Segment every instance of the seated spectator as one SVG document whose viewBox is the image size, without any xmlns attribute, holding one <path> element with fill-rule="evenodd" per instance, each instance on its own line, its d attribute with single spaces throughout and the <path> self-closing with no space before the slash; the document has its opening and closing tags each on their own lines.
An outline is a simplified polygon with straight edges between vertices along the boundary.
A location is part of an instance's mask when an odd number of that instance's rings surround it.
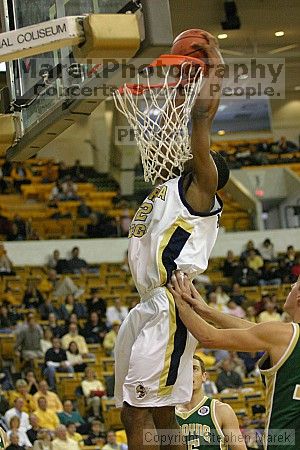
<svg viewBox="0 0 300 450">
<path fill-rule="evenodd" d="M 43 279 L 39 286 L 40 290 L 44 292 L 50 293 L 56 297 L 65 296 L 69 294 L 73 294 L 75 298 L 77 298 L 84 293 L 84 289 L 78 288 L 72 280 L 71 278 L 67 277 L 59 277 L 54 269 L 48 270 L 48 280 Z"/>
<path fill-rule="evenodd" d="M 31 426 L 27 431 L 26 433 L 28 438 L 32 445 L 38 438 L 38 433 L 41 429 L 38 424 L 38 420 L 35 414 L 33 413 L 31 413 L 29 417 L 30 426 Z"/>
<path fill-rule="evenodd" d="M 8 286 L 5 290 L 2 296 L 3 301 L 6 305 L 15 306 L 21 306 L 21 303 L 15 296 L 12 289 Z"/>
<path fill-rule="evenodd" d="M 237 267 L 238 263 L 238 262 L 235 257 L 233 252 L 230 249 L 227 253 L 227 255 L 222 268 L 224 277 L 232 277 L 235 269 Z"/>
<path fill-rule="evenodd" d="M 7 426 L 4 417 L 3 417 L 6 412 L 9 408 L 9 403 L 6 397 L 7 397 L 6 393 L 2 390 L 2 386 L 0 389 L 0 419 L 1 417 L 0 426 L 0 430 L 1 428 L 1 427 L 5 429 Z"/>
<path fill-rule="evenodd" d="M 120 328 L 121 322 L 117 320 L 112 323 L 112 327 L 111 331 L 106 334 L 104 338 L 103 344 L 103 348 L 104 348 L 108 356 L 114 356 L 114 350 L 117 337 Z"/>
<path fill-rule="evenodd" d="M 24 430 L 28 430 L 30 427 L 28 414 L 23 410 L 25 403 L 23 399 L 19 397 L 14 400 L 14 407 L 6 411 L 4 418 L 8 427 L 10 427 L 10 421 L 12 417 L 17 416 L 20 420 L 20 427 L 24 429 Z"/>
<path fill-rule="evenodd" d="M 43 302 L 39 309 L 40 316 L 42 320 L 48 320 L 49 316 L 51 313 L 58 317 L 59 313 L 58 309 L 54 306 L 52 302 L 52 298 L 49 296 L 47 296 L 44 303 Z"/>
<path fill-rule="evenodd" d="M 218 310 L 224 313 L 228 313 L 228 309 L 226 305 L 218 304 L 217 301 L 217 296 L 215 292 L 211 292 L 208 294 L 208 298 L 207 302 L 210 307 Z"/>
<path fill-rule="evenodd" d="M 29 169 L 21 164 L 22 163 L 15 163 L 13 167 L 10 175 L 13 180 L 14 184 L 14 186 L 17 192 L 21 192 L 21 186 L 24 184 L 31 184 L 31 176 L 32 176 Z"/>
<path fill-rule="evenodd" d="M 80 447 L 83 443 L 83 438 L 81 434 L 76 431 L 76 427 L 75 423 L 71 422 L 68 422 L 66 426 L 67 428 L 67 437 L 71 439 L 78 443 L 78 444 Z"/>
<path fill-rule="evenodd" d="M 71 167 L 70 170 L 71 179 L 75 182 L 84 182 L 85 180 L 84 169 L 82 165 L 81 167 L 81 163 L 79 159 L 77 159 L 74 164 L 75 165 Z"/>
<path fill-rule="evenodd" d="M 7 255 L 7 252 L 5 248 L 4 247 L 3 243 L 0 243 L 0 274 L 1 276 L 10 275 L 15 275 L 15 272 L 12 270 L 13 266 L 12 262 L 11 261 Z"/>
<path fill-rule="evenodd" d="M 4 305 L 3 304 L 0 308 L 0 332 L 3 333 L 11 333 L 16 324 L 17 323 L 13 320 L 12 319 L 10 314 L 9 313 L 8 308 Z"/>
<path fill-rule="evenodd" d="M 230 299 L 230 298 L 222 286 L 218 286 L 215 288 L 215 292 L 217 299 L 217 304 L 220 305 L 226 305 Z"/>
<path fill-rule="evenodd" d="M 241 257 L 240 255 L 241 260 L 247 259 L 249 255 L 250 251 L 254 250 L 257 255 L 259 255 L 259 251 L 255 248 L 254 242 L 251 240 L 249 240 L 246 245 L 246 246 L 245 250 L 241 253 Z"/>
<path fill-rule="evenodd" d="M 53 336 L 51 328 L 48 327 L 44 329 L 44 334 L 42 339 L 41 340 L 41 348 L 43 352 L 44 356 L 45 355 L 48 349 L 52 348 L 52 340 Z"/>
<path fill-rule="evenodd" d="M 64 161 L 59 161 L 58 166 L 58 179 L 60 180 L 64 180 L 67 176 L 69 171 L 68 170 Z"/>
<path fill-rule="evenodd" d="M 219 392 L 221 392 L 228 389 L 237 389 L 242 387 L 243 386 L 243 382 L 239 374 L 233 369 L 232 364 L 229 358 L 222 360 L 221 369 L 221 371 L 216 381 L 216 385 L 218 389 Z"/>
<path fill-rule="evenodd" d="M 246 315 L 244 310 L 241 306 L 237 305 L 233 299 L 230 299 L 227 304 L 228 312 L 230 315 L 240 318 L 245 318 L 245 314 Z"/>
<path fill-rule="evenodd" d="M 66 352 L 67 358 L 68 361 L 71 367 L 73 367 L 74 371 L 77 372 L 82 372 L 86 369 L 86 365 L 83 361 L 82 355 L 79 352 L 78 346 L 77 346 L 76 342 L 72 341 L 71 341 L 68 348 Z"/>
<path fill-rule="evenodd" d="M 68 177 L 64 183 L 62 185 L 63 192 L 64 196 L 63 196 L 62 200 L 69 201 L 75 201 L 80 199 L 80 198 L 77 193 L 77 185 Z"/>
<path fill-rule="evenodd" d="M 240 286 L 238 283 L 234 283 L 232 287 L 232 292 L 230 293 L 230 297 L 236 304 L 240 306 L 244 303 L 246 299 L 244 295 L 242 294 Z"/>
<path fill-rule="evenodd" d="M 281 316 L 277 311 L 276 304 L 274 304 L 271 300 L 267 300 L 265 303 L 265 310 L 260 313 L 258 317 L 258 323 L 260 323 L 272 321 L 281 321 Z"/>
<path fill-rule="evenodd" d="M 69 263 L 69 267 L 70 273 L 76 274 L 85 273 L 86 273 L 88 269 L 88 265 L 86 261 L 84 260 L 85 259 L 79 258 L 79 247 L 74 247 L 71 252 L 71 257 L 68 262 Z"/>
<path fill-rule="evenodd" d="M 247 377 L 255 370 L 257 363 L 262 356 L 263 356 L 263 352 L 252 353 L 246 352 L 238 352 L 238 356 L 243 360 L 246 371 L 246 375 Z"/>
<path fill-rule="evenodd" d="M 21 234 L 20 234 L 17 226 L 13 221 L 11 224 L 10 230 L 7 234 L 6 239 L 8 241 L 22 241 L 27 239 Z"/>
<path fill-rule="evenodd" d="M 248 306 L 246 310 L 246 320 L 253 323 L 256 323 L 256 312 L 254 307 L 252 306 Z"/>
<path fill-rule="evenodd" d="M 63 425 L 58 425 L 55 431 L 56 438 L 52 441 L 52 450 L 79 450 L 79 447 L 80 448 L 78 444 L 75 440 L 71 439 L 67 436 L 67 430 L 65 426 Z"/>
<path fill-rule="evenodd" d="M 91 424 L 91 431 L 87 438 L 83 441 L 86 446 L 97 446 L 95 445 L 102 447 L 106 440 L 106 433 L 104 432 L 103 425 L 100 420 L 93 420 Z"/>
<path fill-rule="evenodd" d="M 294 263 L 291 269 L 292 281 L 292 282 L 296 282 L 298 279 L 300 275 L 300 256 L 297 256 L 294 261 Z"/>
<path fill-rule="evenodd" d="M 287 284 L 292 282 L 291 265 L 292 264 L 287 264 L 285 259 L 281 258 L 283 259 L 279 259 L 278 264 L 278 266 L 273 273 L 274 276 L 281 279 L 281 283 L 285 283 Z"/>
<path fill-rule="evenodd" d="M 16 342 L 17 355 L 21 355 L 22 358 L 26 361 L 32 361 L 35 359 L 43 357 L 43 353 L 41 349 L 40 341 L 42 337 L 42 332 L 41 327 L 36 324 L 34 314 L 32 313 L 28 313 L 27 318 L 27 323 L 21 330 L 17 335 Z"/>
<path fill-rule="evenodd" d="M 61 337 L 63 333 L 63 329 L 62 327 L 58 325 L 56 314 L 54 312 L 50 312 L 48 316 L 48 325 L 52 332 L 53 336 L 57 337 Z"/>
<path fill-rule="evenodd" d="M 245 287 L 252 286 L 256 286 L 258 283 L 258 274 L 252 269 L 248 267 L 247 262 L 246 260 L 243 260 L 237 267 L 234 272 L 233 277 L 233 283 L 237 283 L 241 286 Z"/>
<path fill-rule="evenodd" d="M 42 428 L 38 430 L 37 437 L 37 438 L 34 443 L 33 448 L 33 450 L 52 450 L 51 433 L 49 430 Z"/>
<path fill-rule="evenodd" d="M 19 235 L 21 239 L 19 240 L 26 240 L 27 238 L 27 224 L 25 220 L 20 217 L 22 216 L 16 214 L 13 220 L 13 224 L 15 224 L 17 228 L 18 235 Z"/>
<path fill-rule="evenodd" d="M 268 237 L 267 239 L 265 239 L 259 248 L 259 250 L 260 254 L 264 261 L 274 261 L 275 259 L 274 245 Z"/>
<path fill-rule="evenodd" d="M 74 423 L 78 432 L 83 434 L 87 434 L 87 424 L 78 411 L 73 409 L 73 404 L 71 400 L 65 400 L 63 403 L 63 411 L 58 413 L 58 416 L 61 424 L 66 425 L 70 422 Z"/>
<path fill-rule="evenodd" d="M 251 269 L 260 274 L 264 264 L 262 257 L 255 252 L 255 250 L 249 250 L 247 260 L 247 266 Z"/>
<path fill-rule="evenodd" d="M 38 425 L 39 427 L 47 430 L 54 431 L 59 424 L 59 420 L 57 414 L 50 409 L 48 407 L 46 398 L 44 396 L 40 396 L 38 399 L 37 404 L 37 408 L 35 412 L 34 413 L 36 416 L 38 421 Z"/>
<path fill-rule="evenodd" d="M 116 237 L 117 235 L 117 228 L 112 217 L 102 213 L 97 215 L 93 213 L 90 217 L 91 221 L 87 226 L 86 233 L 88 238 L 95 238 Z"/>
<path fill-rule="evenodd" d="M 62 411 L 62 404 L 57 394 L 48 390 L 48 385 L 46 380 L 41 380 L 39 384 L 39 390 L 33 397 L 37 408 L 39 398 L 42 397 L 46 399 L 47 403 L 47 408 L 52 411 L 56 413 Z"/>
<path fill-rule="evenodd" d="M 25 430 L 21 427 L 20 426 L 20 420 L 18 416 L 13 416 L 10 420 L 10 429 L 7 433 L 7 437 L 10 438 L 11 433 L 13 432 L 18 434 L 19 440 L 19 445 L 20 445 L 27 448 L 33 447 L 27 435 Z"/>
<path fill-rule="evenodd" d="M 65 300 L 59 309 L 58 314 L 60 319 L 63 320 L 68 321 L 70 318 L 71 314 L 76 314 L 79 319 L 86 317 L 86 312 L 85 307 L 84 305 L 79 303 L 75 303 L 75 300 L 73 294 L 68 294 L 65 299 Z"/>
<path fill-rule="evenodd" d="M 85 370 L 85 377 L 81 384 L 82 389 L 86 402 L 88 408 L 92 408 L 94 417 L 97 418 L 101 417 L 101 397 L 105 395 L 105 388 L 101 382 L 97 378 L 96 373 L 93 368 L 87 367 Z"/>
<path fill-rule="evenodd" d="M 297 150 L 297 145 L 291 141 L 288 141 L 286 137 L 287 136 L 281 136 L 279 140 L 275 144 L 276 148 L 277 147 L 276 151 L 274 151 L 276 154 L 277 150 L 279 153 L 288 153 L 288 152 Z"/>
<path fill-rule="evenodd" d="M 70 342 L 74 341 L 77 345 L 79 350 L 79 352 L 83 357 L 87 357 L 89 353 L 87 345 L 85 340 L 84 337 L 79 335 L 78 332 L 78 328 L 76 324 L 72 323 L 69 326 L 69 332 L 62 337 L 62 347 L 66 350 L 69 346 Z"/>
<path fill-rule="evenodd" d="M 88 315 L 92 314 L 90 313 L 92 312 L 96 312 L 101 314 L 101 318 L 106 316 L 106 312 L 107 306 L 106 301 L 100 297 L 99 297 L 97 288 L 94 289 L 91 289 L 91 292 L 92 296 L 86 300 L 86 304 Z"/>
<path fill-rule="evenodd" d="M 86 200 L 83 198 L 82 197 L 81 202 L 77 209 L 77 216 L 81 218 L 89 218 L 92 213 L 92 208 L 90 207 L 86 204 Z"/>
<path fill-rule="evenodd" d="M 63 372 L 73 373 L 74 371 L 73 367 L 70 363 L 67 358 L 66 351 L 61 348 L 61 340 L 57 337 L 52 337 L 52 346 L 47 351 L 45 355 L 45 365 L 46 367 L 44 373 L 45 376 L 48 381 L 50 388 L 54 390 L 56 388 L 55 377 L 56 372 Z"/>
<path fill-rule="evenodd" d="M 206 372 L 206 379 L 203 383 L 202 385 L 204 394 L 205 396 L 212 397 L 216 394 L 218 394 L 218 390 L 216 386 L 215 382 L 210 379 L 209 372 Z"/>
<path fill-rule="evenodd" d="M 116 439 L 116 435 L 115 431 L 111 430 L 107 432 L 107 443 L 103 446 L 102 450 L 127 450 L 128 448 L 129 447 L 125 444 L 117 444 Z"/>
<path fill-rule="evenodd" d="M 87 344 L 88 343 L 103 343 L 103 340 L 108 330 L 106 326 L 105 321 L 100 319 L 98 313 L 94 311 L 95 312 L 91 312 L 89 318 L 86 323 L 83 332 L 84 337 L 85 336 Z"/>
<path fill-rule="evenodd" d="M 35 282 L 29 281 L 28 281 L 26 290 L 25 290 L 23 298 L 23 303 L 25 307 L 25 308 L 30 309 L 30 308 L 37 309 L 43 304 L 44 300 L 44 299 L 41 293 L 37 288 L 35 284 Z"/>
<path fill-rule="evenodd" d="M 47 264 L 50 269 L 58 270 L 57 269 L 57 264 L 60 259 L 60 253 L 57 249 L 53 251 L 53 254 L 49 256 L 48 264 Z"/>
<path fill-rule="evenodd" d="M 43 170 L 43 174 L 42 183 L 48 184 L 46 183 L 52 183 L 56 181 L 57 179 L 58 173 L 56 165 L 53 161 L 48 161 L 46 165 L 44 165 Z"/>
<path fill-rule="evenodd" d="M 63 183 L 59 180 L 57 180 L 50 194 L 50 195 L 49 199 L 52 200 L 60 201 L 64 200 L 64 192 L 62 184 Z"/>
<path fill-rule="evenodd" d="M 65 326 L 63 328 L 62 336 L 68 333 L 70 324 L 75 324 L 77 327 L 78 333 L 79 335 L 83 335 L 82 329 L 76 313 L 72 313 L 69 318 L 69 320 L 65 322 Z"/>
<path fill-rule="evenodd" d="M 296 257 L 296 253 L 294 247 L 295 246 L 289 245 L 287 248 L 287 250 L 285 256 L 285 263 L 288 265 L 292 266 Z"/>
<path fill-rule="evenodd" d="M 19 445 L 19 436 L 18 432 L 15 432 L 14 430 L 14 432 L 10 434 L 9 443 L 10 444 L 6 447 L 6 450 L 25 450 L 27 449 L 23 446 Z"/>
<path fill-rule="evenodd" d="M 107 308 L 106 314 L 107 320 L 107 325 L 111 327 L 113 323 L 113 322 L 118 321 L 123 322 L 123 320 L 127 317 L 128 313 L 128 309 L 126 306 L 122 306 L 121 304 L 121 300 L 122 299 L 119 298 L 115 299 L 114 305 Z"/>
<path fill-rule="evenodd" d="M 0 194 L 2 194 L 7 193 L 9 185 L 7 181 L 6 181 L 4 177 L 2 168 L 0 168 Z"/>
<path fill-rule="evenodd" d="M 27 370 L 25 373 L 25 379 L 27 383 L 28 387 L 28 393 L 33 396 L 38 390 L 38 383 L 35 377 L 34 373 L 31 369 L 27 369 Z"/>
<path fill-rule="evenodd" d="M 3 214 L 3 209 L 0 205 L 0 234 L 5 235 L 5 236 L 10 232 L 11 228 L 11 221 L 4 215 Z"/>
<path fill-rule="evenodd" d="M 17 398 L 22 398 L 24 402 L 23 406 L 22 411 L 28 413 L 32 412 L 35 408 L 35 404 L 34 400 L 32 396 L 29 392 L 29 387 L 27 383 L 24 379 L 18 379 L 15 384 L 15 391 L 11 391 L 9 398 L 11 407 L 12 406 Z"/>
<path fill-rule="evenodd" d="M 259 282 L 260 287 L 261 286 L 270 285 L 280 285 L 281 283 L 281 278 L 279 275 L 277 267 L 276 269 L 273 264 L 269 262 L 265 262 L 265 263 L 261 271 Z"/>
</svg>

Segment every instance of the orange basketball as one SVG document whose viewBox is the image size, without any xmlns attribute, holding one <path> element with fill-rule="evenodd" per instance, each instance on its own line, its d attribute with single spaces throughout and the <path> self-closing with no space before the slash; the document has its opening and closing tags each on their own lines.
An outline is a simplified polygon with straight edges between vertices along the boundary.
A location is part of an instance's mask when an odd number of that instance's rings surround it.
<svg viewBox="0 0 300 450">
<path fill-rule="evenodd" d="M 171 50 L 171 54 L 178 55 L 182 55 L 189 56 L 200 59 L 207 59 L 207 53 L 203 50 L 198 50 L 194 46 L 208 45 L 208 41 L 201 29 L 191 29 L 185 31 L 178 35 L 175 39 Z"/>
</svg>

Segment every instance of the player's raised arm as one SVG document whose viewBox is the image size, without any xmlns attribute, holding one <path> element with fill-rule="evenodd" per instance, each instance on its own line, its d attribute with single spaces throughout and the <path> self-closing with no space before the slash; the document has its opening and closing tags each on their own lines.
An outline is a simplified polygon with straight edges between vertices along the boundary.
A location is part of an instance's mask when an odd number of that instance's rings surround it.
<svg viewBox="0 0 300 450">
<path fill-rule="evenodd" d="M 197 100 L 192 111 L 192 131 L 191 144 L 193 156 L 193 168 L 195 181 L 200 190 L 205 191 L 213 196 L 217 190 L 218 182 L 216 167 L 210 152 L 210 135 L 212 122 L 218 109 L 221 93 L 221 89 L 222 81 L 220 68 L 224 62 L 220 53 L 217 39 L 209 33 L 203 31 L 203 35 L 208 44 L 196 47 L 206 52 L 208 69 L 206 72 L 204 82 Z"/>
</svg>

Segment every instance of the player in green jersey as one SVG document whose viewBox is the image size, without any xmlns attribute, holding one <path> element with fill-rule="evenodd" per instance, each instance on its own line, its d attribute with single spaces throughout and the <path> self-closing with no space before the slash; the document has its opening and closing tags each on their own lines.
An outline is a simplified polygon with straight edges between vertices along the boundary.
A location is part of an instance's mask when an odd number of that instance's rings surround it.
<svg viewBox="0 0 300 450">
<path fill-rule="evenodd" d="M 266 351 L 260 363 L 261 371 L 266 381 L 267 418 L 264 447 L 267 450 L 300 450 L 300 276 L 296 283 L 292 285 L 284 305 L 284 309 L 292 319 L 293 323 L 271 322 L 256 324 L 216 311 L 208 306 L 187 278 L 181 273 L 172 276 L 169 288 L 173 295 L 179 312 L 180 318 L 190 331 L 201 343 L 204 348 L 218 348 L 228 350 L 249 352 Z M 215 326 L 208 323 L 212 322 Z"/>
<path fill-rule="evenodd" d="M 193 359 L 193 392 L 191 400 L 187 403 L 176 407 L 176 418 L 181 428 L 182 435 L 186 440 L 188 450 L 196 449 L 215 450 L 227 450 L 229 443 L 230 450 L 246 450 L 246 446 L 242 435 L 240 431 L 238 421 L 234 412 L 230 406 L 217 400 L 206 397 L 203 392 L 202 385 L 206 378 L 206 373 L 204 364 L 201 358 L 195 355 Z"/>
</svg>

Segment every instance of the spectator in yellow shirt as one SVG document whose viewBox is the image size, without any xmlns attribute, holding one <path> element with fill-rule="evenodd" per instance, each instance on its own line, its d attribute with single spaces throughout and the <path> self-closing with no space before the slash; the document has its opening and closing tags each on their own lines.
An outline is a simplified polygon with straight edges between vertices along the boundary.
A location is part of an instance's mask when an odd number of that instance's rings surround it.
<svg viewBox="0 0 300 450">
<path fill-rule="evenodd" d="M 76 324 L 74 323 L 70 323 L 69 328 L 69 332 L 62 337 L 61 341 L 63 349 L 67 350 L 69 348 L 69 344 L 73 341 L 76 343 L 80 354 L 84 357 L 87 357 L 89 353 L 88 349 L 87 344 L 84 337 L 78 334 L 78 328 Z"/>
<path fill-rule="evenodd" d="M 9 397 L 10 406 L 13 407 L 14 403 L 14 401 L 18 398 L 22 398 L 24 401 L 23 411 L 27 413 L 33 412 L 36 408 L 36 405 L 32 395 L 31 396 L 28 392 L 28 385 L 26 381 L 22 379 L 20 379 L 16 381 L 15 386 L 16 390 L 15 391 L 11 391 Z"/>
<path fill-rule="evenodd" d="M 103 342 L 103 346 L 107 354 L 107 355 L 112 356 L 114 355 L 114 349 L 118 333 L 120 328 L 121 322 L 117 320 L 113 322 L 112 326 L 112 330 L 106 334 Z"/>
<path fill-rule="evenodd" d="M 260 313 L 258 317 L 258 323 L 260 323 L 272 321 L 282 321 L 281 315 L 277 312 L 276 305 L 275 303 L 268 299 L 265 303 L 265 310 Z"/>
<path fill-rule="evenodd" d="M 250 250 L 249 253 L 249 255 L 247 259 L 247 263 L 248 267 L 252 269 L 256 272 L 259 272 L 262 267 L 263 267 L 264 263 L 262 258 L 260 255 L 256 254 L 255 250 Z"/>
<path fill-rule="evenodd" d="M 67 436 L 71 439 L 75 440 L 80 446 L 84 444 L 82 435 L 80 433 L 76 432 L 76 427 L 75 423 L 71 422 L 70 422 L 66 424 L 67 430 Z"/>
<path fill-rule="evenodd" d="M 67 430 L 65 426 L 61 425 L 56 428 L 55 433 L 56 433 L 56 437 L 52 442 L 52 446 L 53 450 L 79 450 L 79 446 L 77 442 L 75 440 L 71 439 L 67 436 Z"/>
<path fill-rule="evenodd" d="M 96 379 L 96 374 L 92 367 L 87 367 L 85 371 L 85 378 L 81 384 L 82 390 L 87 403 L 88 408 L 92 407 L 94 417 L 100 417 L 101 413 L 100 414 L 101 400 L 101 396 L 105 395 L 105 388 L 100 381 Z"/>
<path fill-rule="evenodd" d="M 47 429 L 47 430 L 54 431 L 58 426 L 60 422 L 58 416 L 51 410 L 47 407 L 47 401 L 45 397 L 41 396 L 38 400 L 38 407 L 36 411 L 34 413 L 36 416 L 38 420 L 38 424 L 40 428 Z"/>
<path fill-rule="evenodd" d="M 48 407 L 48 409 L 56 413 L 60 412 L 64 409 L 63 408 L 62 404 L 59 398 L 55 393 L 48 390 L 48 384 L 46 380 L 42 380 L 39 384 L 39 389 L 33 397 L 36 406 L 37 408 L 39 398 L 42 397 L 46 398 Z"/>
</svg>

